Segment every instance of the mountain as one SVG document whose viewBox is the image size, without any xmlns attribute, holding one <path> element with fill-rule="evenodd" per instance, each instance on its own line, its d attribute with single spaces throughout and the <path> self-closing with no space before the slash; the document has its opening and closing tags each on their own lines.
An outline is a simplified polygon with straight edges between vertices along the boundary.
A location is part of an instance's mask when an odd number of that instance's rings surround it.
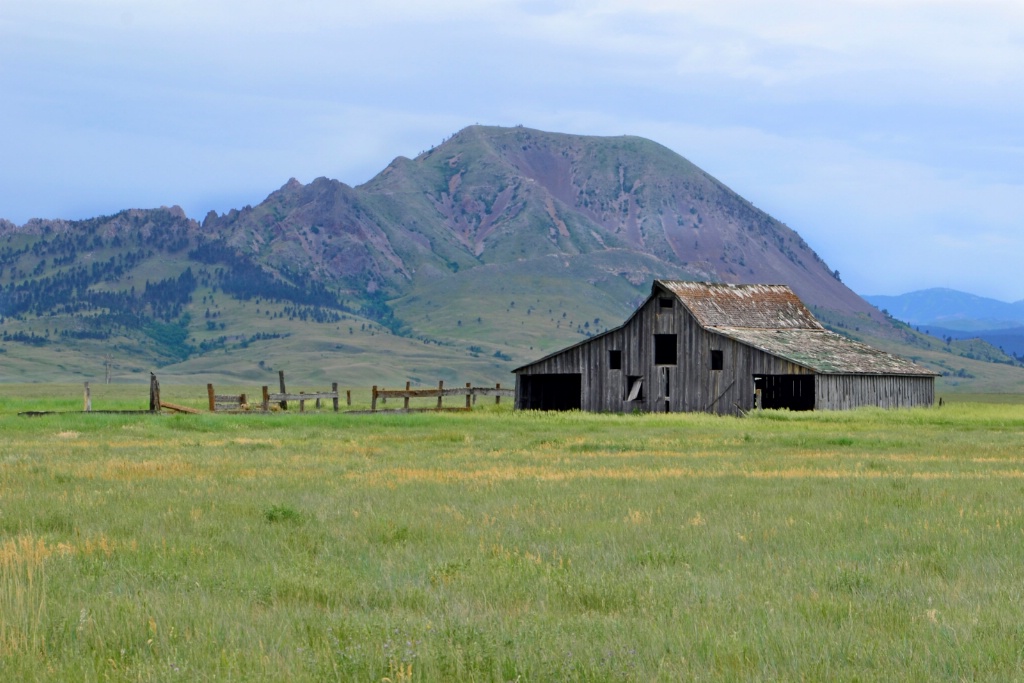
<svg viewBox="0 0 1024 683">
<path fill-rule="evenodd" d="M 1012 304 L 947 288 L 934 288 L 893 296 L 868 296 L 864 298 L 879 308 L 887 311 L 893 316 L 923 330 L 927 333 L 943 339 L 966 339 L 979 338 L 1015 357 L 1024 359 L 1024 300 Z"/>
<path fill-rule="evenodd" d="M 126 211 L 85 221 L 31 221 L 22 227 L 0 222 L 0 349 L 4 381 L 94 375 L 98 366 L 115 365 L 115 376 L 129 378 L 158 366 L 165 375 L 253 381 L 287 365 L 290 374 L 354 384 L 404 381 L 501 381 L 513 366 L 620 323 L 646 295 L 654 277 L 789 284 L 825 323 L 849 335 L 903 346 L 924 361 L 938 343 L 891 319 L 851 291 L 795 231 L 761 211 L 679 155 L 652 141 L 630 136 L 605 138 L 549 133 L 529 129 L 473 126 L 413 159 L 398 157 L 369 182 L 355 188 L 323 177 L 306 184 L 292 179 L 261 203 L 194 221 L 176 207 Z M 954 350 L 937 352 L 977 360 L 1010 360 L 994 349 Z M 972 374 L 946 359 L 934 367 L 948 373 Z"/>
<path fill-rule="evenodd" d="M 874 295 L 863 297 L 880 309 L 885 309 L 893 316 L 914 325 L 932 326 L 961 331 L 988 330 L 1011 328 L 1024 326 L 1024 300 L 1012 304 L 947 288 L 933 288 L 894 296 Z"/>
</svg>

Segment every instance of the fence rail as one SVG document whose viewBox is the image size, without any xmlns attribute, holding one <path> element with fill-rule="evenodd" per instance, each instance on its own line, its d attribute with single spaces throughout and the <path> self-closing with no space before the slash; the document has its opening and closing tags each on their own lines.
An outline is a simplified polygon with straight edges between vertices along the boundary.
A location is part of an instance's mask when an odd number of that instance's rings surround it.
<svg viewBox="0 0 1024 683">
<path fill-rule="evenodd" d="M 260 400 L 255 403 L 250 402 L 246 394 L 232 395 L 216 394 L 212 384 L 207 384 L 208 396 L 208 403 L 210 412 L 225 412 L 252 411 L 269 412 L 275 408 L 287 410 L 288 401 L 299 403 L 299 412 L 305 412 L 306 401 L 314 401 L 317 409 L 321 409 L 323 400 L 331 400 L 334 412 L 339 412 L 339 394 L 337 383 L 332 383 L 331 391 L 311 392 L 290 392 L 271 393 L 268 386 L 263 386 Z M 351 394 L 347 392 L 347 400 L 350 404 Z"/>
<path fill-rule="evenodd" d="M 421 408 L 417 410 L 470 410 L 475 402 L 478 396 L 495 396 L 495 403 L 500 404 L 501 397 L 515 397 L 514 389 L 502 389 L 500 383 L 493 387 L 474 387 L 468 382 L 465 387 L 453 388 L 444 388 L 444 381 L 439 381 L 437 388 L 425 389 L 411 389 L 411 383 L 407 382 L 405 389 L 381 389 L 376 385 L 372 386 L 371 405 L 371 412 L 378 412 L 378 401 L 384 403 L 388 398 L 403 399 L 402 411 L 410 411 L 410 400 L 416 398 L 436 398 L 436 406 L 432 408 Z M 465 407 L 443 407 L 443 397 L 465 396 Z"/>
</svg>

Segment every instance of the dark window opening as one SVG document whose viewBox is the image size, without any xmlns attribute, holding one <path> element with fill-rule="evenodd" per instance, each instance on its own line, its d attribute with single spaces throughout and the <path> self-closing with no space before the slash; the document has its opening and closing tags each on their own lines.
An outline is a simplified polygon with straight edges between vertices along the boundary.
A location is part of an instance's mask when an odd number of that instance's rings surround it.
<svg viewBox="0 0 1024 683">
<path fill-rule="evenodd" d="M 719 350 L 711 350 L 711 370 L 722 370 L 724 363 L 723 355 L 723 351 Z"/>
<path fill-rule="evenodd" d="M 622 370 L 622 354 L 621 350 L 609 350 L 609 370 Z"/>
<path fill-rule="evenodd" d="M 626 385 L 628 390 L 626 401 L 644 401 L 643 388 L 643 378 L 640 376 L 628 376 Z"/>
<path fill-rule="evenodd" d="M 517 400 L 519 409 L 552 411 L 581 410 L 582 387 L 581 374 L 539 374 L 537 375 L 520 375 Z"/>
<path fill-rule="evenodd" d="M 672 309 L 674 306 L 674 299 L 669 297 L 659 297 L 659 311 L 661 310 Z"/>
<path fill-rule="evenodd" d="M 765 375 L 754 377 L 755 390 L 754 407 L 759 407 L 765 409 L 787 409 L 793 411 L 804 411 L 813 410 L 815 406 L 815 375 Z"/>
<path fill-rule="evenodd" d="M 654 361 L 655 365 L 677 365 L 677 336 L 674 334 L 654 334 Z"/>
</svg>

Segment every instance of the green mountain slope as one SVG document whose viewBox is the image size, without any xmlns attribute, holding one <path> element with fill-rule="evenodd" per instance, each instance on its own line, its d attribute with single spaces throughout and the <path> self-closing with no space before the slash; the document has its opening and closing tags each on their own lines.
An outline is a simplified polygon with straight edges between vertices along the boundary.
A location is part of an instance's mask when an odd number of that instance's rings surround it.
<svg viewBox="0 0 1024 683">
<path fill-rule="evenodd" d="M 623 322 L 658 277 L 789 284 L 834 329 L 926 350 L 931 341 L 892 321 L 851 291 L 793 230 L 760 211 L 676 153 L 637 137 L 600 138 L 548 133 L 527 129 L 473 126 L 415 159 L 397 158 L 371 181 L 355 188 L 322 177 L 306 185 L 292 179 L 257 206 L 207 216 L 200 225 L 178 209 L 132 210 L 85 221 L 32 221 L 24 226 L 0 225 L 0 380 L 65 379 L 75 376 L 97 377 L 109 363 L 119 378 L 154 370 L 199 382 L 211 377 L 269 383 L 277 369 L 312 380 L 384 384 L 405 381 L 510 381 L 507 372 L 516 365 Z M 993 349 L 990 360 L 1008 361 Z"/>
</svg>

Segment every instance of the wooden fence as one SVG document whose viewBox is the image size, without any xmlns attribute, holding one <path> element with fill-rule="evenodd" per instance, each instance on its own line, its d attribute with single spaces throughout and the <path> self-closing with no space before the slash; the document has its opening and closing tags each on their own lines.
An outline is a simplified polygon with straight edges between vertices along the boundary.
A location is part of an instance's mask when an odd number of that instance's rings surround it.
<svg viewBox="0 0 1024 683">
<path fill-rule="evenodd" d="M 323 392 L 271 393 L 268 386 L 263 386 L 261 394 L 257 402 L 252 404 L 246 394 L 232 395 L 216 394 L 212 384 L 207 384 L 208 396 L 208 403 L 210 412 L 239 411 L 248 411 L 269 412 L 276 409 L 288 410 L 288 402 L 298 402 L 300 412 L 305 412 L 307 401 L 314 401 L 316 410 L 322 409 L 323 401 L 331 400 L 334 413 L 339 411 L 339 393 L 337 383 L 332 383 L 332 390 Z M 351 404 L 350 392 L 347 392 L 347 401 Z"/>
<path fill-rule="evenodd" d="M 402 411 L 410 411 L 410 400 L 414 398 L 429 398 L 436 399 L 436 406 L 432 408 L 419 408 L 415 410 L 470 410 L 475 402 L 478 396 L 495 396 L 495 404 L 499 404 L 502 397 L 515 397 L 514 389 L 502 389 L 500 383 L 492 387 L 474 387 L 468 382 L 464 388 L 445 388 L 443 381 L 439 381 L 437 388 L 425 389 L 412 389 L 410 381 L 406 383 L 405 389 L 382 389 L 375 385 L 372 389 L 371 404 L 371 412 L 378 412 L 378 401 L 385 403 L 388 398 L 403 399 Z M 465 406 L 443 407 L 443 397 L 465 396 Z"/>
</svg>

